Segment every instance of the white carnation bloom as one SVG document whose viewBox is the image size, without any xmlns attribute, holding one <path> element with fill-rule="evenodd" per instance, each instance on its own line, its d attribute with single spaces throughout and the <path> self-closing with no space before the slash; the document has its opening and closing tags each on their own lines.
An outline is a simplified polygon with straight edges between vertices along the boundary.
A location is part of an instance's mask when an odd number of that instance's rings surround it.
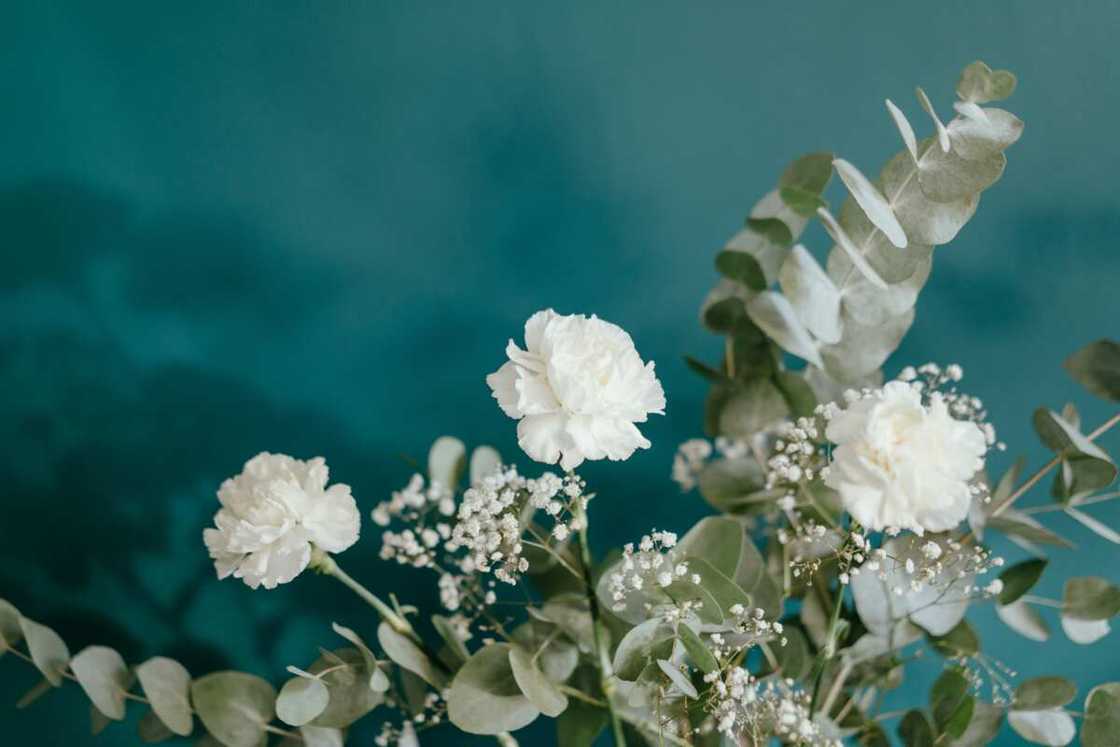
<svg viewBox="0 0 1120 747">
<path fill-rule="evenodd" d="M 935 395 L 926 407 L 919 392 L 906 383 L 897 381 L 886 384 L 882 389 L 854 402 L 831 419 L 825 434 L 836 446 L 826 482 L 840 493 L 844 507 L 864 528 L 879 531 L 891 526 L 911 530 L 917 533 L 952 529 L 966 517 L 972 500 L 970 480 L 982 466 L 987 447 L 983 431 L 973 422 L 953 419 L 943 401 Z"/>
<path fill-rule="evenodd" d="M 637 449 L 651 446 L 633 423 L 645 422 L 649 413 L 663 414 L 666 399 L 652 363 L 643 363 L 630 336 L 622 328 L 592 316 L 557 314 L 550 309 L 535 313 L 525 324 L 525 351 L 510 340 L 506 351 L 510 360 L 486 379 L 496 400 L 507 415 L 518 420 L 519 445 L 532 459 L 550 464 L 559 461 L 564 470 L 572 470 L 586 459 L 625 460 Z"/>
<path fill-rule="evenodd" d="M 280 454 L 260 453 L 246 463 L 241 474 L 224 481 L 217 494 L 222 506 L 214 518 L 216 527 L 204 530 L 203 537 L 220 578 L 239 577 L 253 589 L 261 585 L 270 589 L 294 579 L 309 563 L 313 546 L 330 553 L 339 553 L 355 543 L 359 536 L 360 516 L 348 485 L 336 484 L 327 487 L 328 469 L 322 457 L 304 461 Z"/>
</svg>

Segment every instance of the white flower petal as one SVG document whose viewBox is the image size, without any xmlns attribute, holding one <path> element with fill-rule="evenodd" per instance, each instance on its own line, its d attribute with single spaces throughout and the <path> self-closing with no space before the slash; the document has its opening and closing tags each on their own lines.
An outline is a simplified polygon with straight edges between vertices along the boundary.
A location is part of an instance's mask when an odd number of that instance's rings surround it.
<svg viewBox="0 0 1120 747">
<path fill-rule="evenodd" d="M 566 417 L 560 413 L 529 415 L 520 420 L 517 430 L 519 446 L 533 459 L 537 461 L 552 464 L 559 461 L 562 447 L 570 442 L 565 431 Z"/>
<path fill-rule="evenodd" d="M 512 361 L 508 361 L 497 370 L 486 377 L 486 382 L 492 391 L 492 395 L 506 415 L 512 418 L 520 418 L 523 414 L 518 407 L 519 395 L 516 385 L 518 374 L 518 368 Z"/>
</svg>

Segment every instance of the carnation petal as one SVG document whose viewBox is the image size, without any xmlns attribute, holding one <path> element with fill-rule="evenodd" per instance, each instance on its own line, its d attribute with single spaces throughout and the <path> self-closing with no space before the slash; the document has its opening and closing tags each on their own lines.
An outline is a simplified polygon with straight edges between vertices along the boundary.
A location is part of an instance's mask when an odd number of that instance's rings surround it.
<svg viewBox="0 0 1120 747">
<path fill-rule="evenodd" d="M 519 395 L 516 385 L 518 374 L 517 366 L 510 360 L 504 364 L 496 371 L 486 377 L 486 382 L 492 391 L 492 395 L 506 415 L 515 419 L 519 418 L 523 415 L 518 406 Z"/>
<path fill-rule="evenodd" d="M 565 422 L 567 418 L 560 412 L 525 416 L 517 425 L 518 443 L 528 456 L 537 461 L 551 464 L 556 463 L 560 456 L 562 447 L 567 441 L 565 431 Z"/>
</svg>

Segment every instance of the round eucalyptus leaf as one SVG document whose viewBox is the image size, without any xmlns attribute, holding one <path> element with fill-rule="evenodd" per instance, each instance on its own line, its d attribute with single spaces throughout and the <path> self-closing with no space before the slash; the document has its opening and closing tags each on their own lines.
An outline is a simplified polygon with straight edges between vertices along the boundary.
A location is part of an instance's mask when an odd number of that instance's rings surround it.
<svg viewBox="0 0 1120 747">
<path fill-rule="evenodd" d="M 1115 744 L 1117 735 L 1120 734 L 1120 683 L 1113 682 L 1099 685 L 1090 691 L 1085 701 L 1085 715 L 1082 725 L 1081 738 L 1084 747 L 1104 747 Z"/>
<path fill-rule="evenodd" d="M 555 718 L 568 707 L 568 699 L 542 672 L 532 654 L 518 646 L 511 646 L 509 650 L 509 662 L 514 678 L 522 692 L 534 706 L 547 716 Z"/>
<path fill-rule="evenodd" d="M 142 742 L 149 744 L 159 743 L 171 739 L 175 735 L 153 710 L 147 710 L 141 718 L 137 726 L 137 733 Z"/>
<path fill-rule="evenodd" d="M 961 75 L 956 88 L 957 93 L 962 100 L 978 103 L 984 103 L 1006 99 L 1014 92 L 1017 83 L 1016 76 L 1007 70 L 992 70 L 984 61 L 975 61 L 966 67 Z"/>
<path fill-rule="evenodd" d="M 191 679 L 189 673 L 183 665 L 172 659 L 164 657 L 154 657 L 144 662 L 136 668 L 136 673 L 143 691 L 151 704 L 152 710 L 173 733 L 183 737 L 189 735 L 193 728 L 193 719 L 190 703 L 190 687 Z"/>
<path fill-rule="evenodd" d="M 312 721 L 324 711 L 329 703 L 330 694 L 326 685 L 320 679 L 297 676 L 288 680 L 281 689 L 276 701 L 276 713 L 281 720 L 292 726 L 301 726 Z"/>
<path fill-rule="evenodd" d="M 632 682 L 637 680 L 643 670 L 654 659 L 671 657 L 676 639 L 676 631 L 659 616 L 645 621 L 630 629 L 619 642 L 614 654 L 612 670 L 620 680 Z"/>
<path fill-rule="evenodd" d="M 927 717 L 919 710 L 911 710 L 904 715 L 898 727 L 898 733 L 908 747 L 934 747 L 934 733 Z"/>
<path fill-rule="evenodd" d="M 34 664 L 52 685 L 56 687 L 62 684 L 63 674 L 70 660 L 69 649 L 59 635 L 47 627 L 22 616 L 19 621 L 22 634 L 27 643 Z"/>
<path fill-rule="evenodd" d="M 376 658 L 371 650 L 357 633 L 351 629 L 333 622 L 332 629 L 338 634 L 354 645 L 361 655 L 364 661 L 366 670 L 369 674 L 369 689 L 379 692 L 385 692 L 389 687 L 388 677 L 380 669 Z"/>
<path fill-rule="evenodd" d="M 345 740 L 344 732 L 337 728 L 309 725 L 305 725 L 299 728 L 302 739 L 302 747 L 343 747 Z M 404 745 L 403 739 L 397 744 Z"/>
<path fill-rule="evenodd" d="M 481 482 L 484 478 L 496 474 L 501 467 L 501 457 L 499 452 L 491 446 L 483 445 L 475 448 L 471 453 L 469 471 L 469 479 L 472 486 Z"/>
<path fill-rule="evenodd" d="M 782 295 L 773 291 L 764 291 L 750 299 L 746 305 L 747 312 L 753 322 L 786 351 L 820 367 L 824 366 L 817 344 L 800 320 L 788 299 Z"/>
<path fill-rule="evenodd" d="M 756 586 L 764 572 L 763 559 L 741 523 L 733 518 L 719 516 L 702 518 L 681 538 L 675 549 L 675 555 L 697 557 L 704 560 L 726 577 L 735 581 L 747 593 Z"/>
<path fill-rule="evenodd" d="M 1012 710 L 1008 715 L 1008 722 L 1017 734 L 1030 742 L 1051 747 L 1063 747 L 1073 741 L 1076 731 L 1075 724 L 1070 714 L 1060 708 L 1050 710 L 1026 711 Z"/>
<path fill-rule="evenodd" d="M 191 685 L 191 699 L 199 716 L 209 733 L 227 747 L 257 747 L 266 733 L 265 727 L 273 718 L 276 692 L 268 682 L 256 676 L 236 671 L 222 671 L 209 674 L 193 681 Z"/>
<path fill-rule="evenodd" d="M 101 713 L 112 720 L 122 720 L 125 715 L 124 695 L 131 683 L 131 675 L 127 666 L 120 654 L 111 648 L 100 646 L 90 646 L 79 652 L 69 663 L 70 668 L 88 697 Z"/>
<path fill-rule="evenodd" d="M 1063 594 L 1063 616 L 1079 620 L 1104 620 L 1115 616 L 1120 610 L 1120 589 L 1104 578 L 1091 576 L 1071 578 L 1066 581 Z"/>
<path fill-rule="evenodd" d="M 1061 618 L 1061 625 L 1068 638 L 1075 643 L 1085 645 L 1094 643 L 1108 634 L 1111 629 L 1107 620 L 1084 620 L 1073 618 L 1063 614 Z"/>
<path fill-rule="evenodd" d="M 21 615 L 15 607 L 4 599 L 0 599 L 0 657 L 4 654 L 6 648 L 15 646 L 22 638 L 22 633 L 20 623 Z"/>
<path fill-rule="evenodd" d="M 1007 605 L 997 605 L 995 609 L 998 616 L 1004 623 L 1021 635 L 1035 641 L 1042 642 L 1046 641 L 1050 635 L 1050 629 L 1040 613 L 1024 601 L 1018 601 Z"/>
<path fill-rule="evenodd" d="M 1077 689 L 1074 683 L 1064 678 L 1055 676 L 1047 676 L 1024 681 L 1016 688 L 1012 708 L 1019 711 L 1049 710 L 1062 707 L 1072 702 L 1076 695 Z"/>
<path fill-rule="evenodd" d="M 413 640 L 393 629 L 388 623 L 383 622 L 379 625 L 377 633 L 379 642 L 388 657 L 400 666 L 416 674 L 437 689 L 441 689 L 446 683 L 446 677 Z"/>
<path fill-rule="evenodd" d="M 975 212 L 979 199 L 978 194 L 970 194 L 949 202 L 938 202 L 928 198 L 922 190 L 916 177 L 917 167 L 907 151 L 902 151 L 892 158 L 880 172 L 880 180 L 885 196 L 890 200 L 895 213 L 912 243 L 932 246 L 949 243 Z"/>
<path fill-rule="evenodd" d="M 433 443 L 430 449 L 428 457 L 428 470 L 429 480 L 433 483 L 438 483 L 448 490 L 453 491 L 457 488 L 461 476 L 466 463 L 466 448 L 462 441 L 450 436 L 442 436 Z"/>
<path fill-rule="evenodd" d="M 521 691 L 510 665 L 508 644 L 495 643 L 478 650 L 457 673 L 446 693 L 449 720 L 468 734 L 491 735 L 520 729 L 535 720 L 540 712 Z"/>
<path fill-rule="evenodd" d="M 952 743 L 953 747 L 982 747 L 991 744 L 1001 728 L 1004 715 L 1004 709 L 985 702 L 975 701 L 973 707 L 971 717 L 965 730 Z"/>
<path fill-rule="evenodd" d="M 1114 401 L 1120 401 L 1120 344 L 1113 340 L 1103 339 L 1089 344 L 1076 352 L 1065 361 L 1064 365 L 1070 375 L 1090 392 L 1102 398 Z"/>
<path fill-rule="evenodd" d="M 899 223 L 890 205 L 884 196 L 855 166 L 843 159 L 835 159 L 833 165 L 852 197 L 863 210 L 870 221 L 899 249 L 905 249 L 909 243 L 903 227 Z"/>
<path fill-rule="evenodd" d="M 330 728 L 345 728 L 364 716 L 384 701 L 383 692 L 370 687 L 372 677 L 367 669 L 364 655 L 356 648 L 341 648 L 333 651 L 324 651 L 322 656 L 308 667 L 308 672 L 317 677 L 327 686 L 330 694 L 329 703 L 323 712 L 314 719 L 314 726 Z"/>
</svg>

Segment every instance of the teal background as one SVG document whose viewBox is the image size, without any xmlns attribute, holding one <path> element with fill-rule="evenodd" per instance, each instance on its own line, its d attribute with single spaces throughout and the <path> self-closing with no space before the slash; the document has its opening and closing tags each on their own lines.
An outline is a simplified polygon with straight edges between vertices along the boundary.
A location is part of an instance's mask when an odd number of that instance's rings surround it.
<svg viewBox="0 0 1120 747">
<path fill-rule="evenodd" d="M 667 477 L 675 444 L 699 432 L 704 384 L 683 368 L 684 352 L 716 359 L 720 343 L 697 325 L 697 305 L 714 279 L 713 254 L 793 156 L 832 149 L 873 174 L 900 145 L 881 100 L 899 102 L 922 133 L 931 129 L 911 95 L 915 83 L 925 87 L 947 119 L 959 69 L 977 57 L 1019 74 L 1020 88 L 1006 105 L 1027 123 L 1004 176 L 955 243 L 940 249 L 911 334 L 887 368 L 931 360 L 963 364 L 968 388 L 985 399 L 1012 452 L 1044 459 L 1028 424 L 1031 408 L 1074 400 L 1092 425 L 1110 412 L 1066 379 L 1059 362 L 1083 342 L 1117 333 L 1118 230 L 1116 2 L 854 3 L 797 3 L 113 3 L 7 2 L 0 11 L 0 83 L 4 110 L 0 157 L 0 430 L 0 595 L 62 632 L 74 651 L 91 642 L 114 644 L 133 662 L 158 652 L 179 657 L 196 673 L 234 665 L 280 681 L 285 664 L 309 662 L 335 619 L 372 637 L 374 618 L 345 589 L 309 574 L 272 593 L 214 579 L 200 540 L 220 482 L 260 449 L 327 457 L 335 479 L 351 484 L 364 514 L 412 473 L 402 454 L 422 458 L 431 439 L 446 432 L 517 455 L 513 425 L 492 402 L 482 377 L 501 363 L 504 344 L 539 307 L 596 313 L 631 330 L 643 355 L 656 361 L 668 395 L 668 413 L 643 429 L 655 446 L 623 464 L 596 464 L 585 471 L 597 491 L 593 539 L 600 551 L 656 527 L 683 530 L 708 510 L 697 496 L 681 496 Z M 1088 686 L 1120 676 L 1115 634 L 1093 647 L 1075 647 L 1058 631 L 1044 648 L 1017 636 L 979 605 L 973 613 L 989 654 L 1029 675 L 1060 672 Z M 5 744 L 134 744 L 133 726 L 113 726 L 94 741 L 82 696 L 71 686 L 22 711 L 0 709 Z M 434 579 L 377 562 L 378 538 L 367 520 L 363 540 L 340 561 L 375 588 L 434 610 Z M 1120 582 L 1115 547 L 1058 517 L 1051 524 L 1080 543 L 1079 552 L 1055 552 L 1041 592 L 1057 597 L 1062 577 L 1095 572 Z M 11 703 L 36 678 L 9 656 L 0 663 L 0 702 Z M 902 694 L 922 698 L 938 667 L 926 661 Z M 1117 524 L 1120 507 L 1108 503 L 1092 513 Z M 552 731 L 539 725 L 526 743 L 549 743 Z"/>
</svg>

